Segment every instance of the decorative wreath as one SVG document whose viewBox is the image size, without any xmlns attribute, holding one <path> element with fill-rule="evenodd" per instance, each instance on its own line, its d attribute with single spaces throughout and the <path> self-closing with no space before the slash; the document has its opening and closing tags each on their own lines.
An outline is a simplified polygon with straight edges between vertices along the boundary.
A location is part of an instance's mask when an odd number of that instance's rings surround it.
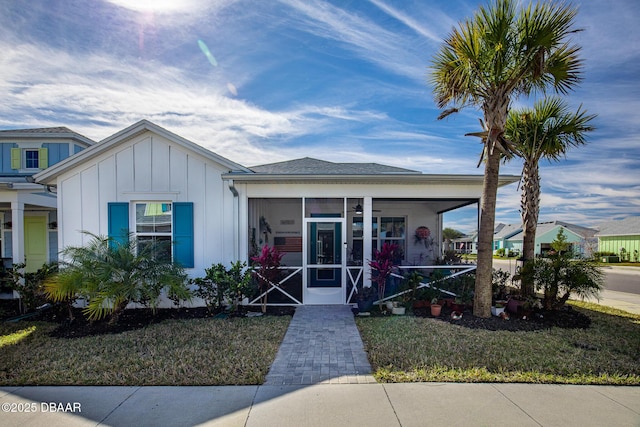
<svg viewBox="0 0 640 427">
<path fill-rule="evenodd" d="M 414 237 L 416 245 L 418 243 L 424 242 L 427 243 L 430 237 L 431 233 L 430 229 L 428 227 L 424 226 L 419 226 L 415 231 Z"/>
</svg>

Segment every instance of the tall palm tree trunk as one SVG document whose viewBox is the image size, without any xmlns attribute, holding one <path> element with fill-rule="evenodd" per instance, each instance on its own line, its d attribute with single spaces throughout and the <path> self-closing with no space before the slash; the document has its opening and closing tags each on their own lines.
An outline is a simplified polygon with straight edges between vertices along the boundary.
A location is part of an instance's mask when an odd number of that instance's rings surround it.
<svg viewBox="0 0 640 427">
<path fill-rule="evenodd" d="M 501 155 L 497 149 L 494 149 L 492 153 L 487 154 L 484 175 L 483 195 L 482 196 L 480 224 L 478 236 L 478 246 L 477 265 L 475 286 L 474 305 L 473 312 L 475 316 L 487 318 L 491 316 L 492 281 L 493 241 L 495 217 L 495 211 L 499 178 L 499 170 Z"/>
<path fill-rule="evenodd" d="M 524 162 L 523 171 L 523 177 L 521 201 L 521 215 L 523 231 L 523 258 L 524 262 L 532 261 L 535 257 L 535 242 L 538 219 L 540 199 L 540 180 L 538 163 L 527 157 Z M 534 292 L 534 287 L 533 278 L 526 274 L 522 279 L 521 286 L 521 291 L 523 296 L 531 296 Z"/>
</svg>

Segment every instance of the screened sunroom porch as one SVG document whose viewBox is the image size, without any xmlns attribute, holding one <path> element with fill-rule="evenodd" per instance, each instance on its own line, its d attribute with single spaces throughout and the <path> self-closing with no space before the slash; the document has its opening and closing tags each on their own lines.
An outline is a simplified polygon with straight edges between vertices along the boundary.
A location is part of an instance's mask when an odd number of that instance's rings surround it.
<svg viewBox="0 0 640 427">
<path fill-rule="evenodd" d="M 443 213 L 478 202 L 478 199 L 454 199 L 347 197 L 329 197 L 265 198 L 248 198 L 248 258 L 256 256 L 264 245 L 272 246 L 285 254 L 282 260 L 282 272 L 280 280 L 268 289 L 268 305 L 330 304 L 349 304 L 355 301 L 354 287 L 371 286 L 371 272 L 367 262 L 373 258 L 374 249 L 380 249 L 385 242 L 398 244 L 400 254 L 397 262 L 399 271 L 418 268 L 426 271 L 433 269 L 441 255 Z M 256 305 L 261 301 L 259 297 L 249 302 Z"/>
</svg>

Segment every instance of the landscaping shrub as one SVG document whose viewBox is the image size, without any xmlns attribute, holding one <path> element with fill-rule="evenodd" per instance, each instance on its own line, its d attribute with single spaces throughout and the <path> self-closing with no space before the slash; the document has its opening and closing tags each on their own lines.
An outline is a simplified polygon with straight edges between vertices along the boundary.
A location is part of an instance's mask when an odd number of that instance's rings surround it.
<svg viewBox="0 0 640 427">
<path fill-rule="evenodd" d="M 35 272 L 25 272 L 26 263 L 15 264 L 9 272 L 11 277 L 11 282 L 10 287 L 19 293 L 21 299 L 26 311 L 32 311 L 41 306 L 47 302 L 47 297 L 44 286 L 44 282 L 58 271 L 58 262 L 54 262 L 45 264 Z"/>
<path fill-rule="evenodd" d="M 561 229 L 556 238 L 551 244 L 553 250 L 548 252 L 546 257 L 538 258 L 534 260 L 527 261 L 523 267 L 521 275 L 525 277 L 528 276 L 533 279 L 536 290 L 543 292 L 543 309 L 548 310 L 553 310 L 561 308 L 572 294 L 582 297 L 598 296 L 603 286 L 604 277 L 596 262 L 592 260 L 582 259 L 574 259 L 574 254 L 566 250 L 568 246 Z"/>
<path fill-rule="evenodd" d="M 181 266 L 157 258 L 153 255 L 162 252 L 157 243 L 145 243 L 144 247 L 137 247 L 135 239 L 131 238 L 124 242 L 87 233 L 93 238 L 86 246 L 65 248 L 62 252 L 64 259 L 69 261 L 62 263 L 59 273 L 45 282 L 45 290 L 49 297 L 56 301 L 66 301 L 81 296 L 88 300 L 88 305 L 83 311 L 89 320 L 97 320 L 110 316 L 110 322 L 115 323 L 121 313 L 129 303 L 137 303 L 155 309 L 159 303 L 160 294 L 164 291 L 168 297 L 175 301 L 187 300 L 191 298 L 191 293 L 186 284 L 186 274 Z"/>
<path fill-rule="evenodd" d="M 251 274 L 247 271 L 245 271 L 246 263 L 237 261 L 231 264 L 231 268 L 228 271 L 223 264 L 219 263 L 205 270 L 206 274 L 204 278 L 196 278 L 191 281 L 198 287 L 194 292 L 196 296 L 202 298 L 210 311 L 221 310 L 228 301 L 237 306 L 238 302 L 245 296 L 248 291 L 251 280 Z"/>
<path fill-rule="evenodd" d="M 266 312 L 266 309 L 268 294 L 266 293 L 271 285 L 275 285 L 277 283 L 281 273 L 279 267 L 284 253 L 280 252 L 274 247 L 270 247 L 266 244 L 262 249 L 260 255 L 250 258 L 258 268 L 252 271 L 257 281 L 260 294 L 264 294 L 261 300 L 262 312 Z"/>
</svg>

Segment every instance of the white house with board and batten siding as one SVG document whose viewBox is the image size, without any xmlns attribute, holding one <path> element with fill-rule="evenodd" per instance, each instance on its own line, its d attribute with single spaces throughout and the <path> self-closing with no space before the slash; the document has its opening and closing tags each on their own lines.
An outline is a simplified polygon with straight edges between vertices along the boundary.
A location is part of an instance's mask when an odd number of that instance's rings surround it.
<svg viewBox="0 0 640 427">
<path fill-rule="evenodd" d="M 59 232 L 59 248 L 82 245 L 91 238 L 81 231 L 122 239 L 130 232 L 140 245 L 151 239 L 172 242 L 169 257 L 184 266 L 191 277 L 203 277 L 205 268 L 218 263 L 228 264 L 236 260 L 247 261 L 265 244 L 284 250 L 283 280 L 270 290 L 269 304 L 343 304 L 353 302 L 354 287 L 370 282 L 371 272 L 366 262 L 385 242 L 396 243 L 401 248 L 398 262 L 402 268 L 433 265 L 441 252 L 442 213 L 478 202 L 482 193 L 482 175 L 431 175 L 407 169 L 371 163 L 336 163 L 307 158 L 248 168 L 233 162 L 152 123 L 143 120 L 36 175 L 37 182 L 57 188 Z M 518 176 L 501 176 L 500 185 L 517 182 Z M 416 238 L 418 228 L 423 231 L 423 239 Z"/>
</svg>

